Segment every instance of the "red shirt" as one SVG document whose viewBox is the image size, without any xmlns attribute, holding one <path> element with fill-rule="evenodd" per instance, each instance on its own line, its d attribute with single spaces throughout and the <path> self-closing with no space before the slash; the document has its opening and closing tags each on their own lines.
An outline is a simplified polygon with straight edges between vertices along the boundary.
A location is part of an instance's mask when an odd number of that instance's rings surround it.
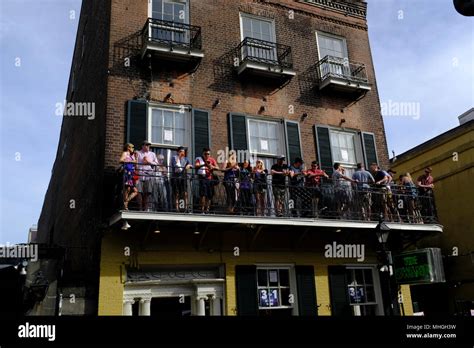
<svg viewBox="0 0 474 348">
<path fill-rule="evenodd" d="M 433 178 L 431 175 L 428 175 L 428 177 L 426 174 L 422 175 L 416 180 L 419 182 L 421 182 L 421 185 L 428 185 L 426 186 L 433 184 L 434 179 Z"/>
<path fill-rule="evenodd" d="M 307 186 L 317 186 L 320 184 L 321 178 L 323 175 L 324 177 L 326 173 L 323 170 L 319 169 L 310 169 L 306 171 L 307 176 L 308 175 L 314 175 L 316 176 L 308 177 L 306 182 Z"/>
</svg>

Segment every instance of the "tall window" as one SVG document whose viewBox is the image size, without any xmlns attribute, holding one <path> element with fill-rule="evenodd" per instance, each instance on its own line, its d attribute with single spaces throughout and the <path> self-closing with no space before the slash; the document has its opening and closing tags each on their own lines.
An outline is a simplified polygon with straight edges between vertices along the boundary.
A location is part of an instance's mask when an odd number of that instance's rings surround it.
<svg viewBox="0 0 474 348">
<path fill-rule="evenodd" d="M 257 268 L 257 289 L 258 303 L 260 314 L 265 315 L 273 315 L 267 310 L 278 309 L 283 310 L 290 316 L 293 305 L 293 303 L 290 285 L 290 268 Z"/>
<path fill-rule="evenodd" d="M 372 316 L 377 315 L 377 310 L 378 304 L 376 298 L 376 293 L 373 276 L 373 268 L 347 268 L 346 272 L 348 281 L 347 290 L 349 294 L 350 305 L 354 316 Z"/>
<path fill-rule="evenodd" d="M 187 2 L 186 0 L 153 0 L 151 7 L 151 17 L 154 19 L 172 22 L 165 25 L 158 23 L 152 23 L 150 32 L 153 39 L 172 42 L 185 43 L 189 41 L 189 36 L 186 30 L 185 30 L 178 24 L 188 24 L 189 20 Z"/>
<path fill-rule="evenodd" d="M 283 137 L 281 126 L 279 123 L 275 122 L 253 119 L 248 119 L 249 143 L 249 148 L 251 153 L 256 153 L 258 158 L 264 162 L 265 168 L 269 169 L 274 164 L 275 160 L 278 155 L 284 154 L 283 148 L 284 148 L 282 141 Z"/>
<path fill-rule="evenodd" d="M 339 162 L 355 168 L 356 163 L 355 140 L 355 134 L 353 133 L 331 130 L 330 133 L 330 137 L 332 150 L 332 154 L 334 162 Z"/>
<path fill-rule="evenodd" d="M 350 74 L 350 70 L 347 58 L 348 58 L 346 43 L 344 38 L 334 36 L 327 34 L 317 32 L 317 39 L 319 55 L 320 60 L 329 55 L 327 62 L 321 66 L 322 71 L 320 72 L 323 76 L 329 73 L 339 75 L 345 75 Z"/>
<path fill-rule="evenodd" d="M 277 61 L 277 54 L 276 50 L 274 25 L 273 21 L 248 15 L 241 14 L 241 27 L 242 41 L 246 38 L 254 39 L 256 40 L 249 40 L 246 47 L 243 47 L 243 60 L 248 57 L 271 61 Z"/>
</svg>

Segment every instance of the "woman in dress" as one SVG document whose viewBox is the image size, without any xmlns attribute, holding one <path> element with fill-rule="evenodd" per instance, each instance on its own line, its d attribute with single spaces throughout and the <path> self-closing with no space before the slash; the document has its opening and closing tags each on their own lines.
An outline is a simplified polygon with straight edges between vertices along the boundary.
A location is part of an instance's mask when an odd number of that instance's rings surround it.
<svg viewBox="0 0 474 348">
<path fill-rule="evenodd" d="M 132 199 L 138 195 L 138 190 L 136 186 L 135 166 L 137 162 L 137 158 L 134 149 L 134 145 L 130 143 L 124 144 L 123 152 L 120 158 L 120 162 L 123 166 L 124 173 L 124 177 L 123 182 L 124 188 L 123 192 L 124 210 L 128 210 L 128 204 Z"/>
</svg>

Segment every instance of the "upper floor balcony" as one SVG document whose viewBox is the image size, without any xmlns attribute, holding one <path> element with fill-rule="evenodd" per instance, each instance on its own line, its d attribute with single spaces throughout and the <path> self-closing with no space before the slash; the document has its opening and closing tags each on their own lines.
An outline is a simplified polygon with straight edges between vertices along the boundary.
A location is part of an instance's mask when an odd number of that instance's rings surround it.
<svg viewBox="0 0 474 348">
<path fill-rule="evenodd" d="M 141 54 L 143 58 L 147 52 L 160 58 L 176 61 L 189 61 L 203 58 L 204 54 L 202 48 L 201 27 L 191 25 L 181 22 L 169 21 L 152 18 L 149 17 L 141 32 L 142 40 Z"/>
<path fill-rule="evenodd" d="M 283 183 L 275 183 L 271 175 L 259 176 L 254 174 L 224 178 L 223 173 L 215 174 L 209 180 L 198 174 L 192 169 L 179 175 L 173 174 L 173 169 L 162 166 L 157 166 L 150 170 L 122 171 L 117 177 L 116 203 L 117 212 L 110 220 L 111 225 L 123 220 L 150 220 L 174 222 L 207 223 L 225 223 L 265 225 L 308 226 L 339 229 L 344 228 L 367 229 L 375 228 L 381 216 L 391 229 L 442 232 L 442 226 L 438 225 L 433 195 L 418 195 L 403 186 L 365 187 L 355 184 L 334 182 L 330 179 L 325 179 L 318 185 L 313 185 L 307 177 L 300 179 L 296 182 L 288 176 Z"/>
<path fill-rule="evenodd" d="M 297 74 L 293 69 L 292 52 L 291 47 L 273 42 L 261 40 L 249 37 L 246 37 L 238 46 L 235 51 L 236 55 L 233 63 L 236 68 L 239 75 L 250 74 L 264 76 L 274 78 L 291 78 Z"/>
<path fill-rule="evenodd" d="M 371 90 L 371 86 L 369 83 L 365 65 L 360 63 L 351 62 L 346 58 L 341 58 L 327 55 L 316 64 L 316 69 L 318 76 L 318 84 L 319 90 L 332 89 L 348 92 L 366 92 Z"/>
</svg>

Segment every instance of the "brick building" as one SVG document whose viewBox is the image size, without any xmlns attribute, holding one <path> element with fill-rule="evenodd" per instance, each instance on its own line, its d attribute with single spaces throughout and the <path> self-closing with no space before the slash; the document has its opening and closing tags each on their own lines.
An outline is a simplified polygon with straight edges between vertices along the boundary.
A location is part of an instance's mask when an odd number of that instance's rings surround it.
<svg viewBox="0 0 474 348">
<path fill-rule="evenodd" d="M 339 204 L 330 181 L 317 208 L 322 214 L 301 214 L 290 207 L 296 191 L 286 186 L 283 214 L 276 214 L 270 174 L 265 198 L 266 213 L 258 217 L 254 208 L 248 214 L 225 213 L 226 194 L 220 181 L 208 216 L 199 213 L 198 181 L 189 173 L 187 212 L 173 212 L 169 168 L 162 177 L 166 185 L 153 188 L 162 198 L 150 199 L 147 209 L 139 210 L 139 202 L 131 201 L 130 210 L 122 210 L 122 175 L 117 171 L 124 143 L 131 142 L 139 149 L 144 139 L 151 141 L 151 150 L 164 159 L 163 167 L 169 167 L 178 146 L 185 146 L 192 163 L 207 146 L 215 158 L 225 148 L 257 156 L 269 169 L 281 154 L 291 163 L 300 156 L 308 166 L 314 159 L 331 175 L 334 162 L 341 162 L 350 176 L 358 163 L 388 165 L 387 148 L 367 30 L 366 2 L 357 0 L 245 0 L 235 1 L 213 0 L 113 0 L 97 2 L 83 0 L 67 96 L 68 102 L 94 104 L 95 116 L 64 116 L 57 156 L 38 226 L 38 242 L 65 248 L 64 260 L 56 265 L 57 285 L 48 295 L 53 302 L 74 294 L 75 304 L 62 300 L 62 314 L 163 315 L 183 314 L 238 315 L 361 315 L 398 313 L 397 289 L 405 293 L 404 313 L 412 313 L 408 286 L 397 287 L 386 273 L 379 272 L 376 231 L 378 218 L 359 214 L 354 204 L 344 216 L 336 214 Z M 394 220 L 386 224 L 390 229 L 389 247 L 395 253 L 413 240 L 443 229 L 435 223 L 423 224 L 400 223 Z M 325 257 L 325 247 L 333 244 L 365 246 L 364 260 Z M 36 307 L 37 313 L 54 314 L 40 303 Z"/>
</svg>

